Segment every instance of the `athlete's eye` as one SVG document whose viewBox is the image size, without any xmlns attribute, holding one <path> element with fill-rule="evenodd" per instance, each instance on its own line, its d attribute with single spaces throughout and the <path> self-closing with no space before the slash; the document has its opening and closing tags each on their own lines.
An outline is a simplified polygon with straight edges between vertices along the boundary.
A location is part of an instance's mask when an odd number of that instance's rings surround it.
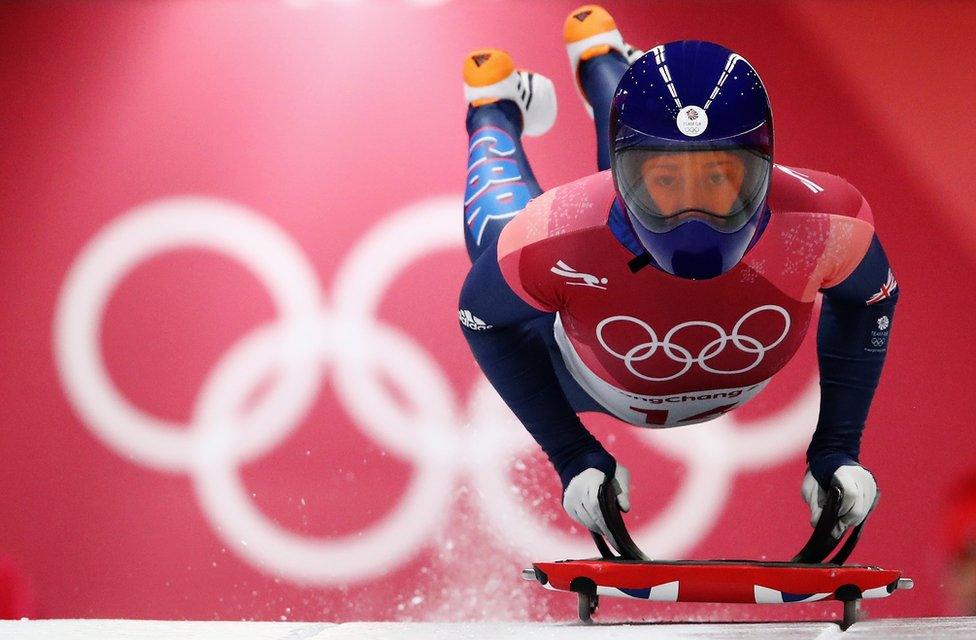
<svg viewBox="0 0 976 640">
<path fill-rule="evenodd" d="M 708 182 L 712 185 L 718 186 L 726 182 L 727 180 L 726 176 L 721 173 L 711 173 L 707 178 Z"/>
<path fill-rule="evenodd" d="M 654 182 L 659 186 L 664 187 L 671 187 L 675 182 L 675 177 L 668 175 L 659 175 L 654 178 Z"/>
</svg>

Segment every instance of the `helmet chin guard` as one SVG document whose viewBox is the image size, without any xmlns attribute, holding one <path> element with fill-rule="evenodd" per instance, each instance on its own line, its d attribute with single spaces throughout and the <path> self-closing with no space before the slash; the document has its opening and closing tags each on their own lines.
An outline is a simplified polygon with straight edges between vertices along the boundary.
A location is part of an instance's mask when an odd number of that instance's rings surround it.
<svg viewBox="0 0 976 640">
<path fill-rule="evenodd" d="M 737 264 L 757 237 L 763 215 L 752 215 L 743 227 L 731 233 L 722 233 L 701 220 L 692 219 L 682 223 L 669 231 L 655 232 L 645 228 L 628 210 L 628 216 L 638 238 L 660 269 L 677 276 L 695 280 L 712 278 L 728 271 Z"/>
<path fill-rule="evenodd" d="M 768 214 L 767 201 L 772 169 L 772 120 L 768 97 L 757 73 L 743 57 L 719 45 L 700 41 L 677 41 L 653 48 L 629 68 L 619 83 L 611 107 L 610 137 L 612 173 L 619 201 L 634 228 L 637 237 L 659 269 L 680 277 L 698 279 L 715 277 L 733 268 L 755 241 Z"/>
</svg>

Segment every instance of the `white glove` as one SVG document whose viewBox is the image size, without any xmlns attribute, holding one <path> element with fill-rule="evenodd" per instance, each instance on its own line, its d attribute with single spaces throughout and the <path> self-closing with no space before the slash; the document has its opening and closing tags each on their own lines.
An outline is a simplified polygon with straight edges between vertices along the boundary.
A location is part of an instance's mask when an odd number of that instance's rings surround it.
<svg viewBox="0 0 976 640">
<path fill-rule="evenodd" d="M 589 530 L 603 535 L 608 541 L 615 542 L 607 527 L 599 505 L 598 492 L 606 477 L 604 472 L 594 468 L 588 468 L 572 478 L 565 491 L 563 498 L 563 507 L 571 518 Z M 630 510 L 629 496 L 630 472 L 618 462 L 614 478 L 614 485 L 620 510 L 626 512 Z"/>
<path fill-rule="evenodd" d="M 839 512 L 839 520 L 832 533 L 834 537 L 839 539 L 848 527 L 861 524 L 876 505 L 879 495 L 875 479 L 869 471 L 858 465 L 846 465 L 838 468 L 831 479 L 831 485 L 842 488 L 842 497 Z M 815 527 L 822 513 L 827 495 L 808 470 L 801 485 L 801 493 L 811 509 L 811 525 Z"/>
</svg>

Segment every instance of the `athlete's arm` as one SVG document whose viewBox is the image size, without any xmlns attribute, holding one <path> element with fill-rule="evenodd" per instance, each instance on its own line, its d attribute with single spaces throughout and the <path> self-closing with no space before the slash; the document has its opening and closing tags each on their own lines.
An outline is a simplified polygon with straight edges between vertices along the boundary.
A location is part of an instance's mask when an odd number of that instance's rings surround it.
<svg viewBox="0 0 976 640">
<path fill-rule="evenodd" d="M 889 264 L 878 238 L 874 236 L 864 256 L 850 275 L 837 284 L 821 289 L 824 295 L 818 330 L 817 345 L 821 387 L 821 399 L 819 421 L 807 453 L 810 472 L 822 488 L 828 488 L 837 469 L 846 465 L 858 465 L 861 437 L 869 409 L 882 371 L 899 291 L 890 270 Z"/>
<path fill-rule="evenodd" d="M 613 478 L 616 467 L 614 459 L 586 429 L 561 390 L 546 345 L 532 324 L 544 318 L 548 313 L 528 304 L 513 291 L 502 274 L 498 263 L 496 246 L 488 249 L 475 261 L 462 287 L 459 304 L 462 329 L 477 362 L 492 385 L 547 455 L 559 474 L 564 490 L 573 478 L 587 468 L 597 468 Z"/>
</svg>

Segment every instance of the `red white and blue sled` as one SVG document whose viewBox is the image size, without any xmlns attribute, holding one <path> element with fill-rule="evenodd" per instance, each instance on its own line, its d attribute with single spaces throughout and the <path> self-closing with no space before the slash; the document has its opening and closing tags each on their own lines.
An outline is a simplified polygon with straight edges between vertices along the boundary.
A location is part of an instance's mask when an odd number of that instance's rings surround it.
<svg viewBox="0 0 976 640">
<path fill-rule="evenodd" d="M 838 520 L 841 492 L 836 488 L 830 492 L 822 516 L 808 542 L 791 561 L 712 560 L 708 561 L 658 561 L 649 559 L 635 544 L 626 529 L 610 482 L 600 488 L 601 510 L 613 539 L 609 541 L 621 554 L 616 556 L 602 535 L 592 534 L 603 558 L 535 563 L 523 572 L 523 579 L 537 581 L 549 590 L 575 592 L 578 596 L 578 614 L 582 622 L 589 623 L 598 606 L 600 596 L 626 597 L 651 601 L 676 602 L 779 604 L 835 600 L 845 603 L 841 628 L 846 629 L 857 620 L 861 600 L 886 597 L 898 589 L 911 589 L 914 583 L 897 571 L 862 565 L 843 565 L 859 540 L 864 523 L 848 531 L 846 542 L 828 562 L 827 557 L 841 542 L 831 534 Z"/>
</svg>

